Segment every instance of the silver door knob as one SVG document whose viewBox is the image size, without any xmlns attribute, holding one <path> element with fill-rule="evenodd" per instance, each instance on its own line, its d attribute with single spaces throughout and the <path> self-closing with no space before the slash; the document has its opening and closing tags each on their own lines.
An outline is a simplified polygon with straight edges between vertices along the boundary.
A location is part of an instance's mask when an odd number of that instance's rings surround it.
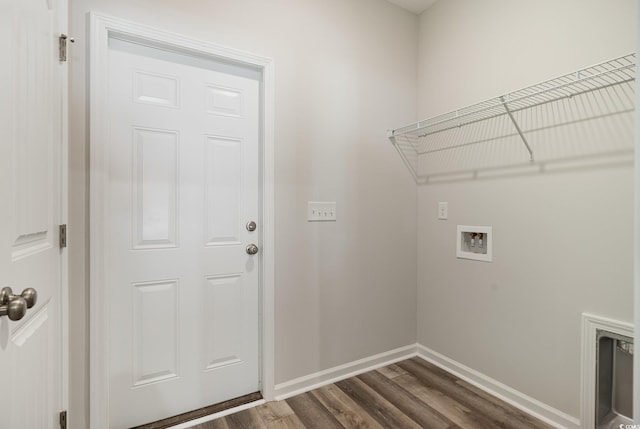
<svg viewBox="0 0 640 429">
<path fill-rule="evenodd" d="M 259 249 L 255 244 L 251 243 L 252 244 L 247 245 L 246 249 L 246 253 L 250 255 L 254 255 L 258 253 Z"/>
<path fill-rule="evenodd" d="M 0 316 L 8 316 L 10 320 L 15 321 L 22 319 L 26 313 L 27 308 L 27 304 L 25 298 L 19 297 L 12 300 L 6 305 L 0 307 Z"/>
<path fill-rule="evenodd" d="M 14 320 L 14 321 L 22 319 L 26 313 L 27 309 L 31 308 L 37 303 L 37 291 L 32 288 L 27 288 L 19 295 L 15 295 L 10 287 L 5 287 L 0 290 L 0 316 L 8 316 L 10 320 Z"/>
</svg>

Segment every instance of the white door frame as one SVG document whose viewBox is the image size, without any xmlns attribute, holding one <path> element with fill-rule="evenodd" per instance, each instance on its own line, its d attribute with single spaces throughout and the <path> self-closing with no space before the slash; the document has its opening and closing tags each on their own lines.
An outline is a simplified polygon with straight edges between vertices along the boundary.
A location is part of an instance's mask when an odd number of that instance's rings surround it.
<svg viewBox="0 0 640 429">
<path fill-rule="evenodd" d="M 67 225 L 69 218 L 69 161 L 69 72 L 68 62 L 60 62 L 61 91 L 60 100 L 60 122 L 61 141 L 60 156 L 60 197 L 61 201 L 60 218 L 60 223 Z M 61 357 L 61 386 L 60 393 L 62 410 L 69 410 L 69 391 L 70 378 L 69 363 L 70 359 L 69 342 L 69 317 L 70 313 L 69 302 L 69 253 L 67 248 L 62 248 L 61 253 L 61 275 L 60 280 L 61 284 L 60 295 Z M 69 34 L 68 22 L 69 8 L 69 0 L 64 0 L 57 3 L 57 32 Z"/>
<path fill-rule="evenodd" d="M 232 63 L 238 66 L 260 71 L 262 75 L 261 89 L 260 192 L 262 235 L 260 278 L 260 316 L 261 342 L 260 347 L 261 377 L 261 391 L 266 400 L 273 400 L 274 392 L 274 126 L 274 80 L 273 63 L 270 59 L 171 33 L 151 27 L 96 13 L 90 13 L 90 393 L 90 428 L 95 429 L 106 429 L 109 421 L 109 304 L 104 286 L 105 260 L 104 243 L 108 241 L 107 193 L 108 129 L 106 109 L 109 91 L 108 82 L 108 39 L 115 37 L 175 52 L 189 54 Z"/>
</svg>

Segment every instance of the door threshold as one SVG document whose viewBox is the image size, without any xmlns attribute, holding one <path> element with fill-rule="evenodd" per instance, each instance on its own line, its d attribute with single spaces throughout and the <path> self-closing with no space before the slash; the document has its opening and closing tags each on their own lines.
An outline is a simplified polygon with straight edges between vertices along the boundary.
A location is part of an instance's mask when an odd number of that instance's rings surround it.
<svg viewBox="0 0 640 429">
<path fill-rule="evenodd" d="M 256 392 L 250 394 L 208 406 L 171 417 L 154 422 L 134 427 L 130 429 L 167 429 L 191 421 L 238 407 L 264 399 L 260 392 Z"/>
</svg>

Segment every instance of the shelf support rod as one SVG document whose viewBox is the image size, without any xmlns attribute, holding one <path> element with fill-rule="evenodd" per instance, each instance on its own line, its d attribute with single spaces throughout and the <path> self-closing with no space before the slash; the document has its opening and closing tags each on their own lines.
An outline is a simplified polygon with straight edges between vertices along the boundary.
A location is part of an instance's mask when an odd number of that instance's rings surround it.
<svg viewBox="0 0 640 429">
<path fill-rule="evenodd" d="M 388 138 L 391 142 L 398 152 L 406 167 L 407 167 L 416 183 L 418 183 L 417 166 L 412 166 L 411 162 L 408 160 L 406 155 L 400 147 L 397 142 L 393 130 L 387 130 L 387 134 Z"/>
<path fill-rule="evenodd" d="M 504 96 L 501 96 L 500 99 L 504 107 L 506 112 L 511 120 L 515 128 L 522 140 L 528 151 L 530 155 L 530 161 L 533 162 L 534 160 L 533 152 L 524 135 L 513 115 L 506 102 Z"/>
</svg>

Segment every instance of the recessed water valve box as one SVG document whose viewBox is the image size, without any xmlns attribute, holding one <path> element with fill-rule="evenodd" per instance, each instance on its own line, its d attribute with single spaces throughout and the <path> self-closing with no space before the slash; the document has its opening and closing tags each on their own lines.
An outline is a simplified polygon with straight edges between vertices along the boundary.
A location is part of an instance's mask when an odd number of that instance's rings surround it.
<svg viewBox="0 0 640 429">
<path fill-rule="evenodd" d="M 492 227 L 484 226 L 474 226 L 458 225 L 457 230 L 457 252 L 456 256 L 459 258 L 476 260 L 488 262 L 492 262 L 493 244 L 493 238 Z"/>
</svg>

